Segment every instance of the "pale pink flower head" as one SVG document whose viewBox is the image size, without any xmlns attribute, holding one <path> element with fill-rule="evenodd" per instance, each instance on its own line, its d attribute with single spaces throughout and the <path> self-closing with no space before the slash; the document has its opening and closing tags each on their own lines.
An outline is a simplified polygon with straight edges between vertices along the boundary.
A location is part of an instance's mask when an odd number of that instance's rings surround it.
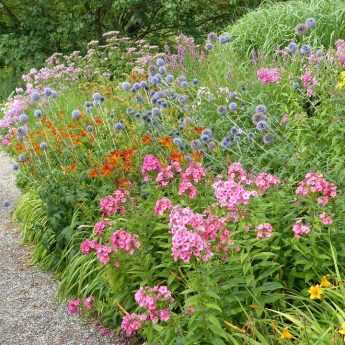
<svg viewBox="0 0 345 345">
<path fill-rule="evenodd" d="M 309 225 L 308 225 L 304 223 L 300 220 L 298 220 L 293 226 L 293 230 L 294 236 L 297 240 L 298 239 L 309 234 L 311 230 Z"/>
<path fill-rule="evenodd" d="M 272 236 L 272 232 L 273 230 L 272 225 L 268 223 L 263 223 L 265 224 L 261 224 L 256 227 L 256 238 L 259 239 L 264 239 L 269 238 Z"/>
<path fill-rule="evenodd" d="M 255 184 L 258 188 L 261 193 L 265 193 L 268 189 L 279 184 L 280 184 L 280 180 L 276 176 L 263 172 L 256 176 L 255 180 L 254 181 Z"/>
<path fill-rule="evenodd" d="M 333 221 L 332 217 L 328 214 L 324 212 L 323 212 L 319 215 L 319 219 L 320 219 L 322 224 L 326 225 L 330 225 L 334 222 Z"/>
<path fill-rule="evenodd" d="M 120 250 L 125 252 L 131 255 L 138 249 L 140 248 L 140 243 L 137 236 L 129 233 L 122 229 L 118 229 L 120 230 L 115 231 L 111 236 L 112 249 L 115 251 L 119 251 Z"/>
<path fill-rule="evenodd" d="M 181 196 L 186 192 L 189 192 L 188 195 L 190 199 L 194 199 L 197 196 L 198 192 L 196 188 L 189 180 L 184 180 L 184 179 L 180 182 L 178 194 Z"/>
<path fill-rule="evenodd" d="M 170 313 L 169 309 L 162 309 L 161 311 L 160 309 L 159 316 L 159 317 L 161 321 L 165 321 L 165 322 L 169 320 L 170 318 Z"/>
<path fill-rule="evenodd" d="M 88 310 L 92 309 L 93 303 L 93 298 L 94 297 L 90 296 L 86 298 L 85 298 L 83 302 L 83 304 L 84 308 Z"/>
<path fill-rule="evenodd" d="M 164 197 L 156 201 L 154 210 L 155 214 L 160 216 L 164 214 L 167 210 L 170 210 L 173 206 L 172 202 L 168 199 L 169 198 Z"/>
<path fill-rule="evenodd" d="M 161 164 L 159 159 L 155 156 L 151 154 L 144 156 L 143 164 L 141 170 L 143 176 L 145 181 L 148 181 L 149 178 L 148 173 L 150 172 L 154 172 L 158 173 L 161 169 Z"/>
<path fill-rule="evenodd" d="M 80 251 L 85 255 L 89 254 L 92 251 L 96 249 L 97 243 L 95 240 L 91 240 L 87 239 L 83 241 L 82 241 L 80 245 Z"/>
<path fill-rule="evenodd" d="M 112 251 L 111 248 L 105 245 L 97 244 L 96 249 L 96 254 L 99 261 L 103 264 L 107 264 L 110 260 L 110 255 Z"/>
<path fill-rule="evenodd" d="M 110 223 L 108 221 L 104 220 L 101 220 L 97 222 L 94 227 L 94 231 L 97 236 L 101 236 L 104 232 L 106 228 L 110 226 Z"/>
<path fill-rule="evenodd" d="M 206 175 L 205 169 L 203 167 L 200 163 L 196 162 L 191 162 L 190 164 L 185 171 L 185 172 L 182 173 L 182 179 L 185 180 L 191 180 L 195 183 L 197 183 L 201 181 Z"/>
<path fill-rule="evenodd" d="M 68 313 L 71 315 L 74 315 L 79 314 L 80 310 L 80 303 L 81 303 L 79 299 L 73 299 L 71 300 L 70 300 L 67 306 Z"/>
<path fill-rule="evenodd" d="M 261 68 L 257 70 L 257 77 L 260 82 L 265 85 L 270 84 L 274 84 L 279 82 L 281 78 L 280 70 L 277 68 Z"/>
<path fill-rule="evenodd" d="M 134 313 L 132 313 L 124 316 L 121 324 L 121 328 L 125 333 L 128 337 L 133 335 L 142 328 L 143 324 L 143 323 L 146 319 L 146 317 L 147 316 Z"/>
</svg>

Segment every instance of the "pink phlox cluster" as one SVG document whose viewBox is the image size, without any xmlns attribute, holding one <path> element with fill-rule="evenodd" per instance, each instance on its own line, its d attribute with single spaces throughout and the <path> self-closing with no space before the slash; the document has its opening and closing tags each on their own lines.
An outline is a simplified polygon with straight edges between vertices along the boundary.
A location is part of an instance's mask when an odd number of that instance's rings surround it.
<svg viewBox="0 0 345 345">
<path fill-rule="evenodd" d="M 319 218 L 322 223 L 322 224 L 326 225 L 330 225 L 334 222 L 333 221 L 332 217 L 328 214 L 324 212 L 322 212 L 319 216 Z"/>
<path fill-rule="evenodd" d="M 204 229 L 204 220 L 202 215 L 194 212 L 189 208 L 182 208 L 176 205 L 171 211 L 170 215 L 169 224 L 172 235 L 178 230 L 193 230 L 199 231 Z"/>
<path fill-rule="evenodd" d="M 265 193 L 268 189 L 279 184 L 280 184 L 280 179 L 277 177 L 273 175 L 263 172 L 262 172 L 255 177 L 254 182 L 256 186 L 259 190 L 261 193 Z"/>
<path fill-rule="evenodd" d="M 327 181 L 321 174 L 311 172 L 306 174 L 304 180 L 300 182 L 296 190 L 296 194 L 302 196 L 308 196 L 315 193 L 318 194 L 322 194 L 317 199 L 318 204 L 323 206 L 327 205 L 331 198 L 335 198 L 337 194 L 337 190 L 336 185 L 332 183 Z"/>
<path fill-rule="evenodd" d="M 143 164 L 141 170 L 141 172 L 144 177 L 144 181 L 148 181 L 149 180 L 149 176 L 148 173 L 153 172 L 159 173 L 161 170 L 161 164 L 159 159 L 155 156 L 151 154 L 144 156 Z"/>
<path fill-rule="evenodd" d="M 85 239 L 87 240 L 83 240 L 80 245 L 80 251 L 85 255 L 89 254 L 92 251 L 96 250 L 97 244 L 98 243 L 94 240 L 93 240 Z"/>
<path fill-rule="evenodd" d="M 74 299 L 70 300 L 67 306 L 68 314 L 73 315 L 79 314 L 80 312 L 80 306 L 81 302 L 80 299 Z"/>
<path fill-rule="evenodd" d="M 273 229 L 271 224 L 267 223 L 264 223 L 257 226 L 256 227 L 256 238 L 258 239 L 262 239 L 269 238 L 273 235 L 272 234 Z"/>
<path fill-rule="evenodd" d="M 293 226 L 293 230 L 294 236 L 297 240 L 298 239 L 310 233 L 311 230 L 309 225 L 308 225 L 304 223 L 300 220 L 298 220 Z"/>
<path fill-rule="evenodd" d="M 230 164 L 228 168 L 228 178 L 238 183 L 244 184 L 248 185 L 252 183 L 252 180 L 245 170 L 242 166 L 240 162 L 237 162 Z"/>
<path fill-rule="evenodd" d="M 144 309 L 147 314 L 146 319 L 156 323 L 156 322 L 161 321 L 168 321 L 170 317 L 169 304 L 173 303 L 173 299 L 170 291 L 167 286 L 163 285 L 156 285 L 158 286 L 140 288 L 135 294 L 135 300 L 138 305 Z"/>
<path fill-rule="evenodd" d="M 134 313 L 130 313 L 125 315 L 122 320 L 121 327 L 122 331 L 124 331 L 127 336 L 131 336 L 138 332 L 142 327 L 145 320 L 146 320 L 146 316 L 144 315 Z"/>
<path fill-rule="evenodd" d="M 100 263 L 105 264 L 109 263 L 110 259 L 110 255 L 112 251 L 113 250 L 109 247 L 105 245 L 99 244 L 97 244 L 96 249 L 96 253 L 97 257 L 100 262 Z"/>
<path fill-rule="evenodd" d="M 305 72 L 301 77 L 301 79 L 303 86 L 307 91 L 307 96 L 310 97 L 313 95 L 313 90 L 316 85 L 317 85 L 317 81 L 315 77 L 309 72 Z"/>
<path fill-rule="evenodd" d="M 189 192 L 188 195 L 190 199 L 192 199 L 196 197 L 198 193 L 198 192 L 195 186 L 188 180 L 182 180 L 179 185 L 179 188 L 178 193 L 181 197 L 184 193 Z"/>
<path fill-rule="evenodd" d="M 106 228 L 107 228 L 111 225 L 110 222 L 109 222 L 105 220 L 99 220 L 94 226 L 94 231 L 97 236 L 101 236 L 104 232 Z"/>
<path fill-rule="evenodd" d="M 123 214 L 125 211 L 124 207 L 121 205 L 124 204 L 127 200 L 128 192 L 124 190 L 118 189 L 112 195 L 108 196 L 105 197 L 100 200 L 100 207 L 101 211 L 104 216 L 111 216 L 115 214 L 115 213 L 119 213 Z"/>
<path fill-rule="evenodd" d="M 339 40 L 337 40 L 335 44 L 336 46 L 336 57 L 340 63 L 342 67 L 345 67 L 345 41 L 341 39 Z"/>
<path fill-rule="evenodd" d="M 260 82 L 265 85 L 268 84 L 272 84 L 277 83 L 280 81 L 281 77 L 280 70 L 277 68 L 261 68 L 257 70 L 257 77 Z"/>
<path fill-rule="evenodd" d="M 168 185 L 173 178 L 174 176 L 173 167 L 169 165 L 170 166 L 164 167 L 162 167 L 158 173 L 158 174 L 155 181 L 161 186 L 164 187 Z"/>
<path fill-rule="evenodd" d="M 115 251 L 115 252 L 120 250 L 125 252 L 131 255 L 138 249 L 140 248 L 140 243 L 137 236 L 129 233 L 123 229 L 119 229 L 112 234 L 110 239 L 112 246 L 113 251 Z"/>
<path fill-rule="evenodd" d="M 90 296 L 88 297 L 83 300 L 83 304 L 84 308 L 88 310 L 92 309 L 93 305 L 93 302 L 94 300 L 92 296 Z"/>
<path fill-rule="evenodd" d="M 172 202 L 167 198 L 165 197 L 162 198 L 157 200 L 154 210 L 155 214 L 160 216 L 164 214 L 167 210 L 170 210 L 173 206 Z"/>
<path fill-rule="evenodd" d="M 182 174 L 182 180 L 190 180 L 194 182 L 195 183 L 199 183 L 206 175 L 205 169 L 203 167 L 200 163 L 196 162 L 191 162 L 189 166 L 187 168 Z"/>
</svg>

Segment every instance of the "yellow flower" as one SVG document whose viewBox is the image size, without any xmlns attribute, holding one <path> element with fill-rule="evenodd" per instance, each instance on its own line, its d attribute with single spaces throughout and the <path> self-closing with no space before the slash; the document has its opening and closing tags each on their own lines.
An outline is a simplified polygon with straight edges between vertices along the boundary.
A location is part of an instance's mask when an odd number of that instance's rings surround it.
<svg viewBox="0 0 345 345">
<path fill-rule="evenodd" d="M 328 288 L 332 286 L 331 282 L 328 280 L 328 276 L 326 275 L 327 276 L 323 276 L 320 281 L 320 287 L 323 288 Z"/>
<path fill-rule="evenodd" d="M 308 291 L 310 295 L 310 299 L 314 300 L 315 299 L 321 299 L 323 293 L 319 284 L 314 285 L 316 286 L 311 286 Z"/>
<path fill-rule="evenodd" d="M 289 340 L 293 339 L 293 335 L 289 332 L 288 328 L 284 328 L 282 332 L 281 331 L 280 339 L 285 340 Z"/>
<path fill-rule="evenodd" d="M 344 337 L 345 339 L 345 322 L 342 322 L 341 325 L 341 327 L 338 331 L 338 333 Z"/>
</svg>

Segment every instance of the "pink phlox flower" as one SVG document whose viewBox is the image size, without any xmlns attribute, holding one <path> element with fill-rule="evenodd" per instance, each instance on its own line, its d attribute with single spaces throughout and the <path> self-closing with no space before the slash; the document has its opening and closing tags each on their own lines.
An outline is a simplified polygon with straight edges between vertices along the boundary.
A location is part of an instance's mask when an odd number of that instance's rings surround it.
<svg viewBox="0 0 345 345">
<path fill-rule="evenodd" d="M 265 224 L 261 224 L 256 227 L 256 238 L 258 239 L 262 239 L 269 238 L 272 236 L 272 232 L 273 230 L 272 225 L 268 223 L 263 223 Z"/>
<path fill-rule="evenodd" d="M 323 212 L 319 215 L 320 221 L 321 219 L 322 224 L 326 225 L 330 225 L 334 222 L 333 221 L 332 217 L 328 214 L 324 212 Z"/>
<path fill-rule="evenodd" d="M 281 79 L 281 77 L 280 70 L 277 68 L 261 68 L 257 70 L 257 77 L 260 82 L 265 85 L 270 84 L 278 83 Z"/>
<path fill-rule="evenodd" d="M 123 318 L 121 325 L 121 329 L 124 331 L 127 336 L 131 336 L 138 332 L 142 327 L 145 320 L 146 320 L 146 316 L 134 313 L 130 313 L 132 314 L 126 314 Z"/>
<path fill-rule="evenodd" d="M 85 298 L 83 302 L 83 304 L 84 308 L 88 310 L 92 309 L 93 304 L 93 300 L 94 300 L 92 296 L 88 296 L 90 297 Z"/>
<path fill-rule="evenodd" d="M 261 193 L 265 193 L 270 187 L 280 184 L 280 180 L 276 176 L 263 172 L 258 175 L 255 178 L 254 182 L 255 184 L 258 188 Z"/>
<path fill-rule="evenodd" d="M 158 173 L 158 174 L 155 181 L 161 186 L 164 187 L 168 185 L 173 178 L 174 176 L 173 167 L 169 165 L 170 166 L 164 167 L 162 167 Z"/>
<path fill-rule="evenodd" d="M 71 300 L 70 300 L 67 306 L 68 313 L 71 315 L 74 315 L 79 314 L 80 310 L 80 303 L 81 303 L 79 299 L 73 299 Z"/>
<path fill-rule="evenodd" d="M 237 162 L 230 164 L 228 168 L 228 178 L 238 183 L 244 184 L 248 185 L 252 183 L 252 181 L 245 170 L 242 166 L 240 162 Z"/>
<path fill-rule="evenodd" d="M 169 198 L 164 197 L 156 201 L 154 210 L 155 214 L 160 216 L 164 214 L 167 210 L 170 210 L 173 206 L 172 202 L 168 199 Z"/>
<path fill-rule="evenodd" d="M 293 226 L 293 230 L 294 236 L 297 240 L 298 239 L 310 233 L 311 229 L 310 229 L 309 225 L 308 225 L 304 223 L 300 220 L 298 220 Z"/>
<path fill-rule="evenodd" d="M 131 255 L 138 249 L 140 248 L 140 243 L 137 236 L 129 233 L 123 229 L 119 229 L 112 234 L 110 240 L 111 240 L 112 248 L 115 252 L 120 250 L 125 252 Z"/>
<path fill-rule="evenodd" d="M 94 226 L 94 231 L 97 236 L 101 236 L 104 232 L 106 228 L 110 226 L 110 223 L 108 221 L 104 220 L 99 220 Z"/>
<path fill-rule="evenodd" d="M 200 163 L 196 162 L 191 162 L 190 164 L 185 171 L 185 172 L 182 173 L 182 180 L 190 180 L 196 183 L 200 182 L 206 175 L 205 169 L 203 167 Z"/>
<path fill-rule="evenodd" d="M 80 245 L 80 251 L 85 255 L 89 254 L 91 251 L 95 250 L 97 246 L 97 242 L 95 240 L 91 240 L 88 239 L 84 240 L 83 240 Z"/>
<path fill-rule="evenodd" d="M 96 254 L 99 261 L 103 264 L 107 264 L 110 260 L 110 255 L 112 251 L 113 250 L 109 247 L 105 245 L 97 244 L 96 249 Z"/>
<path fill-rule="evenodd" d="M 196 188 L 189 180 L 184 180 L 184 179 L 180 182 L 179 186 L 179 190 L 178 193 L 181 197 L 185 192 L 189 192 L 188 196 L 191 199 L 195 198 L 197 196 L 198 192 Z"/>
<path fill-rule="evenodd" d="M 155 156 L 151 154 L 144 156 L 143 164 L 141 170 L 142 175 L 144 176 L 144 180 L 147 181 L 148 181 L 149 178 L 148 173 L 152 172 L 156 172 L 156 173 L 160 172 L 161 168 L 161 164 L 159 159 Z"/>
</svg>

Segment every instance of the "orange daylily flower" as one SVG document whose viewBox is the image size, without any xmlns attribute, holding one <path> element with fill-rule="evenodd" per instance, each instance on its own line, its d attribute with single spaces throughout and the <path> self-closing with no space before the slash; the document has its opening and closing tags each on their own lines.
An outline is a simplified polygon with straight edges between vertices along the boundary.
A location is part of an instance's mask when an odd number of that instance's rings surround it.
<svg viewBox="0 0 345 345">
<path fill-rule="evenodd" d="M 171 137 L 167 136 L 159 138 L 159 143 L 164 147 L 168 149 L 171 149 L 173 145 L 173 141 Z"/>
<path fill-rule="evenodd" d="M 147 134 L 142 137 L 142 141 L 144 145 L 148 145 L 148 144 L 152 143 L 152 137 L 148 134 Z"/>
</svg>

